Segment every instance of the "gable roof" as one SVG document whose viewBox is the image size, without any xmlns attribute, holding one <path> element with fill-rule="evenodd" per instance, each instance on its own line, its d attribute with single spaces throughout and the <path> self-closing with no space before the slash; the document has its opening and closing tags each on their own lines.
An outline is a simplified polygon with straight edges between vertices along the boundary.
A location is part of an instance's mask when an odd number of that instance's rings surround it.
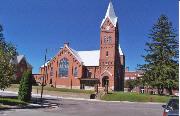
<svg viewBox="0 0 180 116">
<path fill-rule="evenodd" d="M 15 56 L 10 62 L 13 64 L 18 64 L 24 59 L 26 61 L 28 69 L 29 68 L 33 68 L 31 64 L 27 61 L 24 55 L 17 55 L 19 56 Z"/>
<path fill-rule="evenodd" d="M 71 51 L 72 49 L 72 53 L 77 59 L 79 61 L 82 63 L 83 63 L 84 66 L 99 66 L 99 60 L 100 54 L 100 50 L 96 50 L 86 51 L 78 51 L 74 50 L 68 46 L 67 46 Z M 122 55 L 123 55 L 123 53 L 119 45 L 119 54 Z"/>
<path fill-rule="evenodd" d="M 20 63 L 23 58 L 25 58 L 25 56 L 23 55 L 18 55 L 17 58 L 17 63 Z"/>
<path fill-rule="evenodd" d="M 83 61 L 76 50 L 73 49 L 66 45 L 65 46 L 75 57 L 80 63 L 83 63 Z"/>
<path fill-rule="evenodd" d="M 100 54 L 100 50 L 93 50 L 91 51 L 79 51 L 77 52 L 82 59 L 83 63 L 83 65 L 88 66 L 99 66 L 99 60 Z"/>
<path fill-rule="evenodd" d="M 71 48 L 67 45 L 63 46 L 66 47 L 71 53 L 79 62 L 85 66 L 99 66 L 100 51 L 101 50 L 97 50 L 83 51 L 77 51 Z M 123 53 L 119 45 L 119 54 L 122 55 L 123 55 Z M 45 64 L 46 67 L 47 65 L 50 61 L 47 61 Z M 43 65 L 40 67 L 42 68 L 45 66 Z"/>
</svg>

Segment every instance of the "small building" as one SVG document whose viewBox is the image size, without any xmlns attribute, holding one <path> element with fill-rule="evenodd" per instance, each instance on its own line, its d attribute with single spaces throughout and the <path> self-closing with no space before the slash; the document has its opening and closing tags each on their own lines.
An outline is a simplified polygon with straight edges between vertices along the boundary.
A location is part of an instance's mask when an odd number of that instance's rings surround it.
<svg viewBox="0 0 180 116">
<path fill-rule="evenodd" d="M 135 80 L 142 76 L 143 72 L 142 74 L 142 71 L 129 71 L 129 67 L 126 67 L 125 72 L 125 89 L 124 87 L 125 91 L 138 92 L 144 93 L 144 87 L 141 87 L 137 86 L 133 88 L 133 89 L 128 87 L 127 81 L 130 80 Z"/>
<path fill-rule="evenodd" d="M 129 69 L 130 68 L 126 67 L 125 72 L 125 82 L 127 80 L 131 80 L 132 79 L 133 80 L 139 78 L 137 77 L 141 77 L 142 73 L 142 71 L 129 71 Z"/>
<path fill-rule="evenodd" d="M 20 81 L 22 76 L 24 72 L 25 71 L 30 70 L 31 72 L 33 67 L 32 66 L 27 60 L 24 55 L 18 55 L 14 57 L 11 62 L 14 64 L 15 64 L 16 68 L 16 74 L 14 75 L 14 79 L 17 83 L 18 82 Z"/>
<path fill-rule="evenodd" d="M 157 88 L 153 88 L 150 86 L 140 86 L 140 85 L 135 87 L 130 91 L 133 92 L 142 93 L 157 94 L 158 93 L 158 89 Z M 142 71 L 129 71 L 129 70 L 128 66 L 125 70 L 125 84 L 127 80 L 133 80 L 137 79 L 141 77 L 142 79 L 143 73 Z M 173 91 L 173 95 L 178 95 L 179 91 L 175 89 Z M 166 94 L 166 95 L 170 93 L 165 89 L 164 88 L 164 93 L 162 94 Z M 125 88 L 125 91 L 129 91 L 130 90 L 127 86 L 127 88 Z"/>
</svg>

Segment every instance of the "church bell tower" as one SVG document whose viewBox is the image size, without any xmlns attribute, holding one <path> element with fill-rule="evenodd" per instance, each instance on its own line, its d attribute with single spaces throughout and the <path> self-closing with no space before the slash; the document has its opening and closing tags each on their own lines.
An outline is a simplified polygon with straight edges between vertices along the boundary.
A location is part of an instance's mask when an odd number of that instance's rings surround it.
<svg viewBox="0 0 180 116">
<path fill-rule="evenodd" d="M 122 52 L 120 48 L 119 50 L 119 37 L 118 22 L 118 18 L 115 13 L 112 2 L 110 1 L 105 17 L 102 21 L 100 28 L 100 57 L 99 61 L 100 71 L 100 80 L 102 88 L 105 84 L 108 84 L 108 87 L 113 89 L 114 90 L 120 90 L 120 70 L 121 66 L 120 55 L 122 55 Z"/>
</svg>

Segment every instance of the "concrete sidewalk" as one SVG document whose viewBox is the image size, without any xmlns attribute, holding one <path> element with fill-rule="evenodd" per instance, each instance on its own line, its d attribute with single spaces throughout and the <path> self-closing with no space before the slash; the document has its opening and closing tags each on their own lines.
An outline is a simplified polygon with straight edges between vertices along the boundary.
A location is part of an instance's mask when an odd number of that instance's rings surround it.
<svg viewBox="0 0 180 116">
<path fill-rule="evenodd" d="M 137 103 L 142 104 L 161 104 L 163 103 L 151 102 L 136 102 L 122 101 L 107 101 L 96 99 L 81 98 L 79 97 L 67 97 L 59 96 L 49 95 L 45 94 L 47 95 L 43 95 L 43 98 L 60 99 L 59 100 L 65 99 L 66 100 L 79 100 L 83 101 L 81 100 L 86 101 L 91 101 L 100 102 L 104 102 L 119 103 L 127 103 L 134 104 L 132 103 L 139 104 Z M 4 94 L 4 95 L 7 94 L 13 94 L 17 96 L 18 92 L 8 91 L 1 91 L 0 89 L 0 93 L 2 93 L 0 95 Z M 32 94 L 32 97 L 35 98 L 40 98 L 40 94 Z"/>
</svg>

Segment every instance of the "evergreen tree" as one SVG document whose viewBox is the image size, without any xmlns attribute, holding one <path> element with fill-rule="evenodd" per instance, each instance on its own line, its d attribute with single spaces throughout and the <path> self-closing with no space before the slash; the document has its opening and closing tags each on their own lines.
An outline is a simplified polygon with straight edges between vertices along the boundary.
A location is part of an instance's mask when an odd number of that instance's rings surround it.
<svg viewBox="0 0 180 116">
<path fill-rule="evenodd" d="M 145 50 L 147 54 L 144 57 L 146 64 L 142 65 L 140 65 L 140 71 L 141 69 L 144 73 L 143 77 L 141 79 L 141 83 L 142 81 L 144 86 L 150 86 L 158 89 L 158 93 L 162 95 L 164 88 L 168 89 L 170 94 L 172 94 L 172 89 L 177 89 L 178 87 L 178 70 L 179 72 L 178 66 L 179 64 L 178 59 L 179 55 L 178 46 L 177 33 L 176 35 L 174 28 L 173 30 L 172 24 L 165 15 L 161 15 L 157 22 L 154 25 L 148 37 L 152 40 L 151 41 L 146 43 L 147 48 Z"/>
<path fill-rule="evenodd" d="M 10 43 L 6 42 L 3 36 L 3 29 L 1 25 L 0 26 L 0 89 L 3 90 L 9 86 L 10 86 L 11 82 L 13 78 L 13 76 L 15 73 L 15 66 L 12 62 L 11 64 L 11 60 L 15 57 L 13 56 L 17 55 L 16 48 Z"/>
<path fill-rule="evenodd" d="M 32 85 L 32 72 L 30 71 L 26 71 L 23 73 L 23 77 L 21 79 L 19 90 L 18 94 L 18 98 L 19 100 L 27 102 L 31 100 Z"/>
</svg>

